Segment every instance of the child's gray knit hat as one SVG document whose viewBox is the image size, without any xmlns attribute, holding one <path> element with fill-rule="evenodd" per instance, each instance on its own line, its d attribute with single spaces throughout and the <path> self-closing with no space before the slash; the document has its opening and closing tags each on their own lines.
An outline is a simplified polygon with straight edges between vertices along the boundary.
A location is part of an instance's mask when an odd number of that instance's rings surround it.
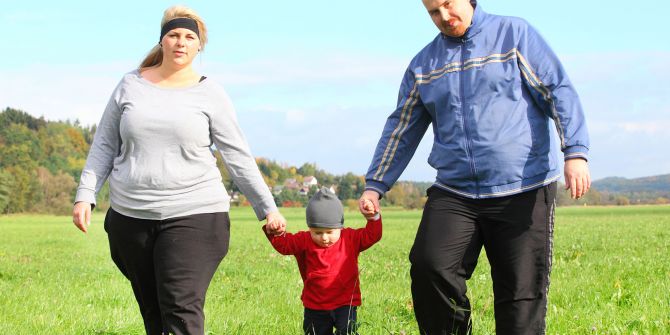
<svg viewBox="0 0 670 335">
<path fill-rule="evenodd" d="M 329 189 L 325 187 L 321 187 L 310 199 L 306 209 L 306 217 L 307 225 L 312 228 L 343 228 L 343 224 L 344 220 L 343 215 L 343 207 L 337 196 Z"/>
</svg>

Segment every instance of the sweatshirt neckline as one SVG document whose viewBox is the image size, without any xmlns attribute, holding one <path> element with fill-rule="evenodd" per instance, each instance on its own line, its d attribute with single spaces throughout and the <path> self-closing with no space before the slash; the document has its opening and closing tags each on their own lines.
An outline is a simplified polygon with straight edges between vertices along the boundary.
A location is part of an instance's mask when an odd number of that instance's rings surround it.
<svg viewBox="0 0 670 335">
<path fill-rule="evenodd" d="M 140 82 L 145 85 L 158 89 L 169 91 L 185 91 L 199 87 L 205 84 L 208 80 L 208 78 L 203 79 L 205 80 L 200 80 L 196 83 L 192 85 L 185 86 L 179 87 L 168 87 L 160 86 L 156 84 L 151 82 L 143 77 L 139 69 L 136 69 L 131 72 L 136 78 Z"/>
</svg>

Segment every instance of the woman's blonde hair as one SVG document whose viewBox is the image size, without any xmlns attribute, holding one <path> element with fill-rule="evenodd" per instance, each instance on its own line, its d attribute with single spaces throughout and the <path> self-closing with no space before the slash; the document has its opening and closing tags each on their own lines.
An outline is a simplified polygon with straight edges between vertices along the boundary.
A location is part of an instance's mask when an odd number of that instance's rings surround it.
<svg viewBox="0 0 670 335">
<path fill-rule="evenodd" d="M 200 50 L 203 50 L 207 42 L 207 29 L 205 24 L 201 17 L 192 9 L 181 5 L 176 5 L 170 7 L 165 10 L 161 23 L 161 27 L 170 20 L 178 18 L 190 18 L 196 21 L 199 30 Z M 140 65 L 140 69 L 154 66 L 162 64 L 163 54 L 160 44 L 153 47 L 141 63 Z"/>
</svg>

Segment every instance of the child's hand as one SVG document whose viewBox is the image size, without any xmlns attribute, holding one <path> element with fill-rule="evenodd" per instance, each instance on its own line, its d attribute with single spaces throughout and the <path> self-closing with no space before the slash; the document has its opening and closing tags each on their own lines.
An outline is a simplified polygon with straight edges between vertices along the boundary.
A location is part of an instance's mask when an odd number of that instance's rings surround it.
<svg viewBox="0 0 670 335">
<path fill-rule="evenodd" d="M 361 200 L 361 206 L 360 206 L 362 210 L 361 212 L 366 219 L 370 219 L 376 216 L 378 212 L 379 211 L 375 211 L 374 205 L 372 201 L 368 199 L 363 199 L 365 200 Z"/>
<path fill-rule="evenodd" d="M 267 214 L 266 218 L 267 222 L 264 229 L 267 233 L 275 236 L 280 235 L 284 233 L 286 229 L 286 222 L 285 218 L 280 214 L 282 213 L 278 212 L 272 212 Z"/>
<path fill-rule="evenodd" d="M 286 230 L 286 226 L 285 225 L 279 226 L 273 228 L 273 225 L 267 224 L 266 223 L 263 227 L 264 232 L 269 235 L 275 236 L 279 236 L 284 234 Z"/>
</svg>

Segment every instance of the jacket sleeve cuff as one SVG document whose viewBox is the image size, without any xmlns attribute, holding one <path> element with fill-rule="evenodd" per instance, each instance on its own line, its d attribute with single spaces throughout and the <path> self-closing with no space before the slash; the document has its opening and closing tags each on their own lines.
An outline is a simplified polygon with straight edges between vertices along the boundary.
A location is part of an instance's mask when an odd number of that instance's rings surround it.
<svg viewBox="0 0 670 335">
<path fill-rule="evenodd" d="M 563 150 L 564 156 L 564 160 L 568 160 L 578 158 L 584 159 L 584 160 L 588 161 L 588 148 L 584 146 L 576 145 L 575 146 L 571 146 L 566 148 Z"/>
<path fill-rule="evenodd" d="M 380 200 L 383 196 L 389 189 L 386 185 L 380 182 L 372 180 L 367 180 L 366 183 L 365 190 L 371 190 L 377 192 L 380 196 Z"/>
</svg>

